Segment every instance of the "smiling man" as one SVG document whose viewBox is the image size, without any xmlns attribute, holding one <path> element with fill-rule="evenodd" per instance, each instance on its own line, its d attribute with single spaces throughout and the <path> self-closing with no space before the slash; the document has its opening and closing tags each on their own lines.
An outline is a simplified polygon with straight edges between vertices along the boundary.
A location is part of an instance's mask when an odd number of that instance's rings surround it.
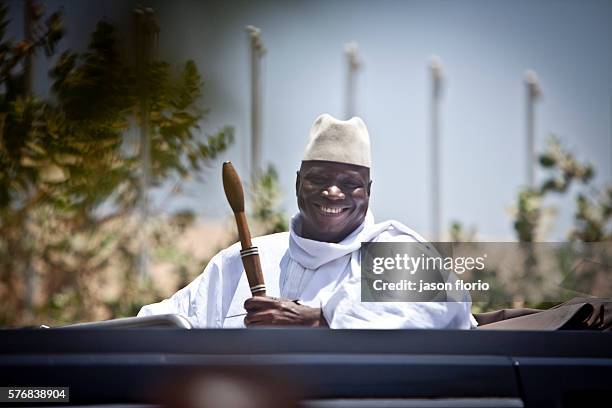
<svg viewBox="0 0 612 408">
<path fill-rule="evenodd" d="M 213 328 L 275 325 L 344 328 L 470 328 L 472 323 L 469 298 L 464 302 L 361 302 L 360 246 L 362 242 L 425 242 L 418 234 L 397 221 L 388 221 L 376 224 L 368 208 L 372 182 L 370 178 L 371 159 L 369 134 L 363 121 L 356 117 L 343 122 L 324 113 L 314 122 L 296 181 L 296 191 L 299 213 L 292 218 L 289 232 L 258 237 L 253 240 L 259 251 L 268 297 L 251 297 L 240 256 L 238 243 L 218 253 L 194 281 L 168 299 L 142 308 L 138 316 L 174 313 L 187 317 L 195 327 L 209 327 Z"/>
<path fill-rule="evenodd" d="M 343 163 L 318 160 L 304 160 L 296 178 L 296 189 L 301 222 L 301 230 L 296 233 L 305 238 L 333 243 L 339 242 L 353 231 L 364 221 L 367 211 L 371 184 L 368 167 Z"/>
</svg>

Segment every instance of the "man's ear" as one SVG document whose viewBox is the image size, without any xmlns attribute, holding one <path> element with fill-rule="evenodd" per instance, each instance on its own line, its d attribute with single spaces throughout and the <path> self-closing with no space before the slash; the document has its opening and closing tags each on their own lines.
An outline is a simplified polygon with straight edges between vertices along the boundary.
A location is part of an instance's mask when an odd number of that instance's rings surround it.
<svg viewBox="0 0 612 408">
<path fill-rule="evenodd" d="M 295 184 L 296 196 L 297 196 L 299 191 L 300 177 L 300 171 L 297 171 L 296 174 L 296 180 Z"/>
<path fill-rule="evenodd" d="M 372 180 L 370 180 L 368 184 L 367 191 L 369 197 L 371 193 Z"/>
</svg>

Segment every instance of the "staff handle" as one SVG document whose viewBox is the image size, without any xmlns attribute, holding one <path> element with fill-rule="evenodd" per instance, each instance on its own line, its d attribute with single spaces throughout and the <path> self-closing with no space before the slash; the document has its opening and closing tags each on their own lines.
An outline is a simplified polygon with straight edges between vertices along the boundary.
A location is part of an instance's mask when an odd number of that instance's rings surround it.
<svg viewBox="0 0 612 408">
<path fill-rule="evenodd" d="M 244 208 L 244 194 L 241 181 L 231 162 L 229 161 L 223 163 L 222 172 L 223 185 L 227 199 L 234 213 L 238 232 L 242 250 L 240 252 L 241 256 L 251 291 L 253 296 L 266 296 L 266 290 L 257 247 L 252 245 L 251 236 Z"/>
</svg>

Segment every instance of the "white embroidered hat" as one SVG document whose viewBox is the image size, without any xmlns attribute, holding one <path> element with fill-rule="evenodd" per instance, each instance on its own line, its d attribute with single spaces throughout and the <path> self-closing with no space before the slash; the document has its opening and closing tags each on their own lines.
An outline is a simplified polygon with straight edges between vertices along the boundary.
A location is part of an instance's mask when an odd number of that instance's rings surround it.
<svg viewBox="0 0 612 408">
<path fill-rule="evenodd" d="M 371 154 L 369 133 L 363 120 L 358 117 L 354 117 L 347 121 L 342 121 L 335 118 L 328 114 L 322 114 L 315 121 L 311 129 L 309 138 L 304 155 L 303 161 L 314 160 L 330 161 L 357 165 L 371 168 Z"/>
</svg>

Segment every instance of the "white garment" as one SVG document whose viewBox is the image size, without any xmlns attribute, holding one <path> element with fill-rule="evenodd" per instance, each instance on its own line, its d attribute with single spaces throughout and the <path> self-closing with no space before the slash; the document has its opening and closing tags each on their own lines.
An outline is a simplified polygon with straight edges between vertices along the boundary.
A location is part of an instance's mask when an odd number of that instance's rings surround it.
<svg viewBox="0 0 612 408">
<path fill-rule="evenodd" d="M 466 293 L 465 302 L 361 302 L 360 247 L 362 242 L 421 242 L 425 245 L 425 240 L 409 228 L 396 221 L 390 221 L 374 224 L 373 217 L 369 211 L 364 222 L 340 243 L 329 243 L 305 239 L 294 233 L 300 220 L 298 214 L 292 218 L 290 232 L 274 234 L 255 238 L 252 243 L 258 247 L 268 296 L 273 296 L 299 300 L 303 304 L 313 307 L 321 307 L 325 318 L 331 328 L 359 328 L 378 329 L 425 328 L 470 329 L 474 321 L 470 311 L 471 303 Z M 144 306 L 137 316 L 174 313 L 187 317 L 195 327 L 219 328 L 224 327 L 244 327 L 244 303 L 251 295 L 239 253 L 239 242 L 215 255 L 203 272 L 190 284 L 162 302 Z"/>
</svg>

